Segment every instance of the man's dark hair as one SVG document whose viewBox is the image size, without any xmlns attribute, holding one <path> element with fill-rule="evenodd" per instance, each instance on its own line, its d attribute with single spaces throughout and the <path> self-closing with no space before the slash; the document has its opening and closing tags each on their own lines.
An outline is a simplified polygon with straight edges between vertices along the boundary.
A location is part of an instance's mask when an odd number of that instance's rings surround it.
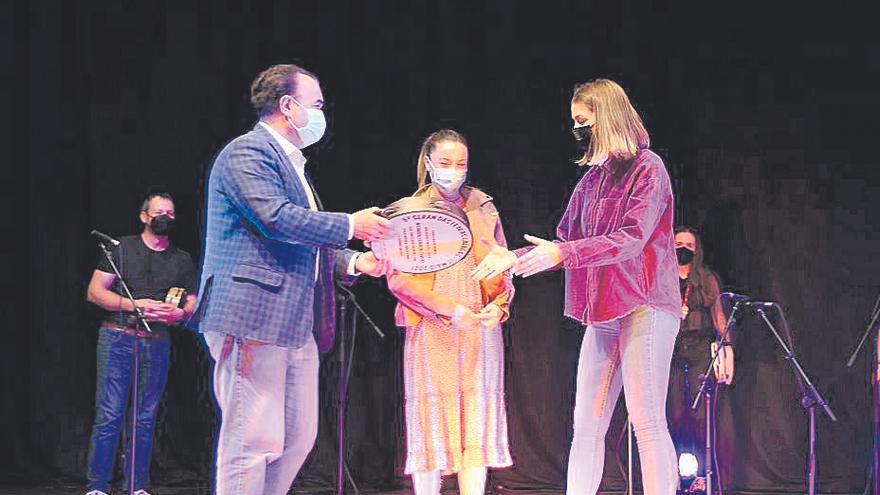
<svg viewBox="0 0 880 495">
<path fill-rule="evenodd" d="M 311 77 L 317 80 L 317 76 L 305 69 L 293 64 L 278 64 L 270 67 L 262 72 L 256 77 L 251 86 L 251 103 L 258 116 L 262 117 L 268 115 L 276 108 L 278 100 L 285 95 L 294 95 L 296 91 L 296 75 L 301 74 Z"/>
<path fill-rule="evenodd" d="M 173 198 L 171 194 L 163 191 L 152 191 L 147 194 L 143 202 L 141 207 L 141 211 L 145 212 L 149 212 L 149 205 L 151 200 L 158 197 L 159 198 L 167 199 L 173 203 L 174 202 Z"/>
</svg>

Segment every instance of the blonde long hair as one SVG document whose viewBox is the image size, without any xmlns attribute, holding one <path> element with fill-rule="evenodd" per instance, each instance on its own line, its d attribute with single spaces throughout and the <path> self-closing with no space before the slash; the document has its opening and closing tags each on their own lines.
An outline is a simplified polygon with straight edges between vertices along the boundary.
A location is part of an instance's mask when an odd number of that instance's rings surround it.
<svg viewBox="0 0 880 495">
<path fill-rule="evenodd" d="M 418 157 L 417 168 L 417 175 L 418 185 L 420 189 L 427 183 L 427 171 L 425 163 L 425 159 L 429 154 L 433 152 L 435 148 L 439 143 L 448 141 L 457 142 L 467 147 L 467 142 L 463 135 L 454 130 L 448 129 L 441 129 L 433 133 L 426 138 L 423 143 Z"/>
<path fill-rule="evenodd" d="M 649 136 L 640 117 L 621 86 L 615 82 L 607 79 L 597 79 L 575 86 L 571 103 L 582 104 L 595 113 L 595 122 L 592 128 L 592 136 L 590 147 L 576 163 L 584 166 L 593 156 L 604 153 L 623 159 L 632 159 L 639 149 L 650 145 Z"/>
</svg>

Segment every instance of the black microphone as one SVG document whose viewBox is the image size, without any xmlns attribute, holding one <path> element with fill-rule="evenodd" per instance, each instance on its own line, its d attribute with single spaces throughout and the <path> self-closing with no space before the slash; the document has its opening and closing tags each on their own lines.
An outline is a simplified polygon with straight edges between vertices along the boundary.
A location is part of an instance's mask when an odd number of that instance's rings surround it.
<svg viewBox="0 0 880 495">
<path fill-rule="evenodd" d="M 762 309 L 766 309 L 771 308 L 776 306 L 776 302 L 760 301 L 749 301 L 745 305 L 755 308 Z"/>
<path fill-rule="evenodd" d="M 720 297 L 728 300 L 735 304 L 749 301 L 749 297 L 744 295 L 738 294 L 731 292 L 725 292 L 720 294 Z"/>
<path fill-rule="evenodd" d="M 97 237 L 102 240 L 109 243 L 114 246 L 119 246 L 120 242 L 113 238 L 108 235 L 96 230 L 91 230 L 90 234 Z"/>
</svg>

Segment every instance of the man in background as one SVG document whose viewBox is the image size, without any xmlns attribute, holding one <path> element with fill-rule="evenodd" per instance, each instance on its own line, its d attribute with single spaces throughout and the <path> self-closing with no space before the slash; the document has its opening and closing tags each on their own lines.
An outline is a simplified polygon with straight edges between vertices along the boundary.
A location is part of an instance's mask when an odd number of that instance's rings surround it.
<svg viewBox="0 0 880 495">
<path fill-rule="evenodd" d="M 150 326 L 152 333 L 140 323 L 109 261 L 102 256 L 88 286 L 87 300 L 103 309 L 103 320 L 100 327 L 97 348 L 97 380 L 95 418 L 90 444 L 88 463 L 89 495 L 107 495 L 131 387 L 134 353 L 138 352 L 138 398 L 132 408 L 136 413 L 134 484 L 135 495 L 150 495 L 145 490 L 149 482 L 149 469 L 156 410 L 165 386 L 169 362 L 169 327 L 188 318 L 195 305 L 194 287 L 195 267 L 190 254 L 173 246 L 169 238 L 175 222 L 175 211 L 172 197 L 165 193 L 151 193 L 143 202 L 139 217 L 144 226 L 142 234 L 122 237 L 118 245 L 111 248 L 113 258 Z M 165 302 L 172 288 L 185 289 L 187 294 L 178 302 Z M 131 460 L 130 443 L 126 442 L 126 458 Z M 126 466 L 125 475 L 130 477 L 130 469 Z"/>
</svg>

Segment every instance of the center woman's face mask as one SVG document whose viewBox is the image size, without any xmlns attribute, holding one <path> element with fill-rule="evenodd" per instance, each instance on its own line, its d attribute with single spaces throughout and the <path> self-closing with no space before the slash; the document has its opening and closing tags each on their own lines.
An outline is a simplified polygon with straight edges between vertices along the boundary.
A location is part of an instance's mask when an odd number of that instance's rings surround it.
<svg viewBox="0 0 880 495">
<path fill-rule="evenodd" d="M 425 159 L 427 168 L 430 174 L 432 182 L 435 186 L 447 192 L 457 192 L 464 183 L 466 179 L 466 170 L 451 168 L 436 168 L 426 155 Z"/>
</svg>

